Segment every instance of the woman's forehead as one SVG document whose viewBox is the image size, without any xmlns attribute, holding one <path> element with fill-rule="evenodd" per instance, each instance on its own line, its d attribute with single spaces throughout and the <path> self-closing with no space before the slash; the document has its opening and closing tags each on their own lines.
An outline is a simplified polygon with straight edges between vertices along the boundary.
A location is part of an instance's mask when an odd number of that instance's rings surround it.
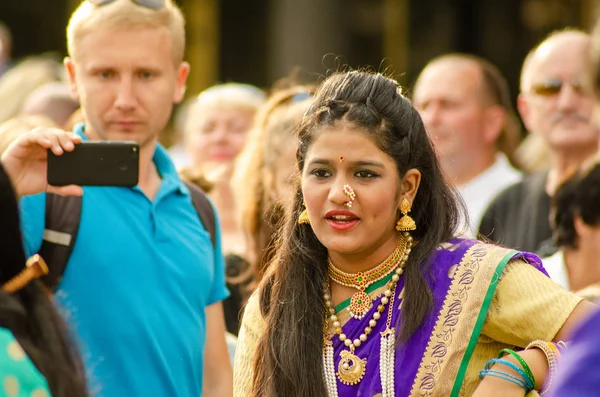
<svg viewBox="0 0 600 397">
<path fill-rule="evenodd" d="M 344 158 L 344 162 L 348 163 L 353 162 L 375 162 L 391 166 L 395 166 L 394 159 L 385 152 L 379 148 L 374 139 L 365 129 L 346 124 L 339 126 L 320 128 L 308 149 L 306 157 L 306 162 L 318 161 L 322 162 L 326 161 L 331 162 L 335 160 L 340 162 L 340 158 Z"/>
</svg>

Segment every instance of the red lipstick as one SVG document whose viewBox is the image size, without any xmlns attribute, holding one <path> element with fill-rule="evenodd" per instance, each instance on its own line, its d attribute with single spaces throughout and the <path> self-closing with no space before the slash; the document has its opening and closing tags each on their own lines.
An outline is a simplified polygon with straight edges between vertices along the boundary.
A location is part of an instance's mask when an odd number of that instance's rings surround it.
<svg viewBox="0 0 600 397">
<path fill-rule="evenodd" d="M 360 219 L 357 215 L 350 211 L 346 210 L 332 210 L 327 212 L 325 216 L 326 220 L 331 227 L 337 231 L 343 231 L 348 230 L 352 228 L 358 223 Z"/>
</svg>

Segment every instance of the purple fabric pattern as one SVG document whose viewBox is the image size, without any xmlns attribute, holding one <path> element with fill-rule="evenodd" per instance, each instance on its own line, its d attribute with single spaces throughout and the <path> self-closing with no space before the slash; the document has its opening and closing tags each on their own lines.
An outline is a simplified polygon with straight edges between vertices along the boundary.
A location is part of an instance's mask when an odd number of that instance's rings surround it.
<svg viewBox="0 0 600 397">
<path fill-rule="evenodd" d="M 418 330 L 414 334 L 407 343 L 397 346 L 395 356 L 395 396 L 409 396 L 423 357 L 454 277 L 450 276 L 465 254 L 473 245 L 482 243 L 472 240 L 456 240 L 450 241 L 437 250 L 431 258 L 431 274 L 426 278 L 434 297 L 434 308 Z M 386 328 L 386 321 L 390 305 L 386 305 L 386 309 L 368 337 L 355 351 L 354 355 L 367 360 L 365 374 L 361 382 L 355 385 L 344 385 L 337 379 L 338 395 L 346 397 L 355 396 L 372 396 L 382 392 L 379 367 L 380 361 L 380 346 L 381 334 Z M 373 313 L 381 302 L 381 297 L 374 301 L 371 309 L 360 321 L 352 318 L 343 326 L 343 332 L 352 340 L 359 337 L 372 318 Z M 404 286 L 404 279 L 402 275 L 396 287 L 392 320 L 392 326 L 397 326 L 401 311 L 402 300 L 399 296 Z M 331 340 L 333 344 L 334 354 L 334 367 L 336 372 L 341 359 L 340 352 L 348 349 L 335 335 Z M 523 258 L 533 266 L 547 275 L 536 255 L 516 252 L 510 259 Z M 449 346 L 452 342 L 452 335 L 448 335 L 447 344 L 435 345 L 434 356 L 442 358 L 446 355 Z M 460 312 L 460 306 L 452 307 L 444 319 L 445 323 L 452 324 Z M 425 376 L 418 386 L 420 390 L 435 389 L 435 380 Z M 468 285 L 474 278 L 467 273 L 461 277 L 460 284 Z M 437 368 L 431 368 L 431 373 L 435 373 Z"/>
</svg>

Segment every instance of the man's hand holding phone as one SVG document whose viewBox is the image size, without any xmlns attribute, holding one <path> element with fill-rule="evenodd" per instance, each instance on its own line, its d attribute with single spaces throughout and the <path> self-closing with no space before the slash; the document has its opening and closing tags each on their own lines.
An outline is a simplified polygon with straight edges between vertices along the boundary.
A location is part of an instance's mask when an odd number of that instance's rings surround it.
<svg viewBox="0 0 600 397">
<path fill-rule="evenodd" d="M 3 154 L 1 158 L 2 163 L 13 184 L 18 195 L 22 196 L 48 192 L 63 195 L 83 195 L 83 189 L 79 186 L 72 185 L 64 186 L 49 186 L 47 180 L 47 171 L 48 149 L 58 156 L 66 152 L 72 152 L 81 141 L 81 137 L 71 132 L 67 132 L 58 129 L 36 128 L 30 132 L 23 134 L 13 142 Z"/>
</svg>

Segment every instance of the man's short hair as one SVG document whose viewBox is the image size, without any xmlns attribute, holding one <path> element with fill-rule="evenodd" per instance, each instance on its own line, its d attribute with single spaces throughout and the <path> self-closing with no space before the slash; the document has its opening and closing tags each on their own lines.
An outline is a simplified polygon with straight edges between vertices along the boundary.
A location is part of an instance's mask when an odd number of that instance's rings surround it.
<svg viewBox="0 0 600 397">
<path fill-rule="evenodd" d="M 521 125 L 512 104 L 510 90 L 507 80 L 499 69 L 489 61 L 477 55 L 462 53 L 449 53 L 432 59 L 425 68 L 430 65 L 438 62 L 447 61 L 464 61 L 472 63 L 480 70 L 482 79 L 480 89 L 482 103 L 488 106 L 499 106 L 504 109 L 506 116 L 506 121 L 496 143 L 497 148 L 504 153 L 512 160 L 515 151 L 522 139 L 522 134 Z"/>
<path fill-rule="evenodd" d="M 117 0 L 106 5 L 98 6 L 84 0 L 71 16 L 67 29 L 67 42 L 68 52 L 71 57 L 76 57 L 78 41 L 87 34 L 98 29 L 151 28 L 166 27 L 171 32 L 173 40 L 172 48 L 174 62 L 179 63 L 183 60 L 185 45 L 185 21 L 181 10 L 170 0 L 164 0 L 165 6 L 161 9 L 152 9 L 137 4 L 131 0 Z"/>
<path fill-rule="evenodd" d="M 575 216 L 579 217 L 586 225 L 593 226 L 600 226 L 600 207 L 598 204 L 600 201 L 600 156 L 595 156 L 583 164 L 577 171 L 559 186 L 553 198 L 553 204 L 551 220 L 554 228 L 554 239 L 557 247 L 577 248 L 578 240 L 578 236 L 575 227 Z"/>
<path fill-rule="evenodd" d="M 581 35 L 589 36 L 588 33 L 576 28 L 569 27 L 562 29 L 553 31 L 545 38 L 531 49 L 527 54 L 524 60 L 521 68 L 520 81 L 520 91 L 523 92 L 529 89 L 528 85 L 529 71 L 531 64 L 537 53 L 538 49 L 551 40 L 558 36 L 568 33 L 583 34 Z"/>
</svg>

